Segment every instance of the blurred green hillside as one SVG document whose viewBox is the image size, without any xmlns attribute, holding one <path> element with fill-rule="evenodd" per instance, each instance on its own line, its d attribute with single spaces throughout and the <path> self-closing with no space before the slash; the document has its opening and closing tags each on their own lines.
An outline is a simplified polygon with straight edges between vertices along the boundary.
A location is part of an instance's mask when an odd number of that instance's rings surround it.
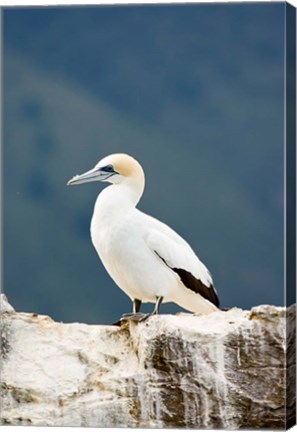
<svg viewBox="0 0 297 432">
<path fill-rule="evenodd" d="M 95 199 L 102 187 L 96 183 L 68 189 L 65 184 L 69 178 L 90 168 L 102 157 L 113 152 L 128 152 L 143 164 L 146 174 L 146 190 L 139 207 L 170 225 L 186 238 L 212 272 L 223 306 L 249 307 L 259 303 L 282 304 L 283 264 L 283 25 L 284 3 L 256 5 L 205 5 L 179 6 L 64 8 L 19 8 L 4 10 L 4 288 L 15 308 L 50 314 L 56 319 L 65 321 L 112 322 L 122 313 L 130 310 L 130 301 L 108 277 L 90 242 L 89 225 Z M 179 309 L 169 305 L 162 310 L 170 313 Z"/>
</svg>

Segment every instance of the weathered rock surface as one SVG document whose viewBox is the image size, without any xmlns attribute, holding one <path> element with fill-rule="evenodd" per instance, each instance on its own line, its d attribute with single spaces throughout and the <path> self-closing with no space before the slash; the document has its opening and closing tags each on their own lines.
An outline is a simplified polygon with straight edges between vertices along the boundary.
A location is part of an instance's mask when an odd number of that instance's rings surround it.
<svg viewBox="0 0 297 432">
<path fill-rule="evenodd" d="M 247 311 L 232 309 L 227 312 L 217 312 L 207 316 L 182 315 L 178 316 L 167 315 L 152 317 L 146 322 L 137 324 L 132 322 L 122 327 L 96 325 L 56 323 L 50 317 L 29 313 L 18 313 L 2 298 L 2 409 L 1 416 L 3 424 L 49 426 L 138 427 L 164 428 L 168 427 L 207 428 L 286 428 L 286 412 L 292 420 L 295 408 L 294 400 L 286 402 L 286 386 L 290 387 L 291 398 L 294 399 L 295 390 L 286 378 L 286 371 L 293 373 L 295 359 L 292 353 L 287 359 L 289 363 L 286 367 L 286 335 L 294 344 L 294 327 L 295 308 L 286 308 L 262 305 Z M 286 314 L 292 325 L 286 327 Z"/>
</svg>

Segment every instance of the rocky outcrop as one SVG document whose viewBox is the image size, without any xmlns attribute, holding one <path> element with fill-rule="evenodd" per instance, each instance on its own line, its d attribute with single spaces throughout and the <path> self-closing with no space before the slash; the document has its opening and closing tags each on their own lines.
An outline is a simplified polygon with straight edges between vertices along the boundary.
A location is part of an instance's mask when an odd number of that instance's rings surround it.
<svg viewBox="0 0 297 432">
<path fill-rule="evenodd" d="M 256 307 L 249 311 L 234 308 L 226 312 L 217 312 L 207 316 L 181 315 L 177 316 L 167 315 L 155 316 L 142 323 L 129 322 L 121 327 L 96 325 L 56 323 L 50 317 L 29 313 L 16 313 L 3 297 L 2 304 L 1 334 L 2 338 L 2 423 L 15 425 L 60 426 L 126 427 L 176 428 L 273 428 L 278 429 L 286 427 L 286 414 L 292 423 L 294 416 L 294 380 L 286 377 L 286 370 L 293 376 L 294 372 L 295 310 L 293 306 L 288 309 L 265 305 Z M 288 340 L 292 347 L 286 363 L 286 349 Z M 291 400 L 286 401 L 287 386 Z"/>
</svg>

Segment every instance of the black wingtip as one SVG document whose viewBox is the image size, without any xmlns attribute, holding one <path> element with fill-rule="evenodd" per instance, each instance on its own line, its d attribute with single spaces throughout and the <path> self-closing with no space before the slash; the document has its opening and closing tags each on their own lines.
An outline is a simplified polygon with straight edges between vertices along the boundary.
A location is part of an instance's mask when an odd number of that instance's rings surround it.
<svg viewBox="0 0 297 432">
<path fill-rule="evenodd" d="M 207 286 L 203 284 L 201 280 L 196 278 L 189 272 L 183 269 L 173 268 L 171 269 L 178 274 L 183 284 L 189 289 L 196 293 L 200 294 L 204 298 L 212 303 L 219 308 L 220 304 L 218 296 L 215 289 L 214 289 L 213 285 Z"/>
</svg>

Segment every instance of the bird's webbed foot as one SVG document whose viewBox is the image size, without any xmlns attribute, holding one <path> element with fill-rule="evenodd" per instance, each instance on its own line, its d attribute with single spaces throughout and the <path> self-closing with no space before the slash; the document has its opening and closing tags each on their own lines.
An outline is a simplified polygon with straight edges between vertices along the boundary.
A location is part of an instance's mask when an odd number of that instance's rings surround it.
<svg viewBox="0 0 297 432">
<path fill-rule="evenodd" d="M 126 322 L 132 321 L 137 322 L 139 322 L 141 319 L 145 314 L 144 314 L 140 312 L 135 313 L 131 312 L 133 313 L 124 313 L 117 322 L 113 323 L 112 325 L 120 326 L 124 324 Z"/>
<path fill-rule="evenodd" d="M 154 315 L 158 315 L 161 303 L 162 303 L 163 297 L 160 296 L 156 297 L 156 303 L 153 311 L 145 314 L 141 313 L 134 314 L 137 315 L 136 319 L 133 319 L 134 321 L 139 322 L 143 322 L 147 320 L 150 317 Z M 128 315 L 130 314 L 126 314 L 124 315 Z"/>
<path fill-rule="evenodd" d="M 121 322 L 126 321 L 131 321 L 140 322 L 142 319 L 146 314 L 139 312 L 127 313 L 123 314 L 121 318 L 120 319 Z"/>
<path fill-rule="evenodd" d="M 141 313 L 140 310 L 142 302 L 138 299 L 134 299 L 133 302 L 133 312 L 131 313 L 127 313 L 123 314 L 121 318 L 120 317 L 120 322 L 129 321 L 139 322 L 140 320 L 145 314 Z"/>
<path fill-rule="evenodd" d="M 154 315 L 156 314 L 152 312 L 150 313 L 143 313 L 140 312 L 136 313 L 129 313 L 123 314 L 121 318 L 120 317 L 120 322 L 130 321 L 137 322 L 142 322 L 146 321 L 149 317 Z"/>
<path fill-rule="evenodd" d="M 156 314 L 152 312 L 151 313 L 141 314 L 144 316 L 140 317 L 141 318 L 137 321 L 139 322 L 143 322 L 145 321 L 150 317 Z"/>
<path fill-rule="evenodd" d="M 116 325 L 121 326 L 123 323 L 131 321 L 136 322 L 143 322 L 147 320 L 151 316 L 159 314 L 160 305 L 161 305 L 163 298 L 164 297 L 159 296 L 157 297 L 156 298 L 156 303 L 154 309 L 151 313 L 140 313 L 141 301 L 137 299 L 136 298 L 133 302 L 133 312 L 131 313 L 127 313 L 123 314 L 118 322 L 112 325 Z"/>
</svg>

